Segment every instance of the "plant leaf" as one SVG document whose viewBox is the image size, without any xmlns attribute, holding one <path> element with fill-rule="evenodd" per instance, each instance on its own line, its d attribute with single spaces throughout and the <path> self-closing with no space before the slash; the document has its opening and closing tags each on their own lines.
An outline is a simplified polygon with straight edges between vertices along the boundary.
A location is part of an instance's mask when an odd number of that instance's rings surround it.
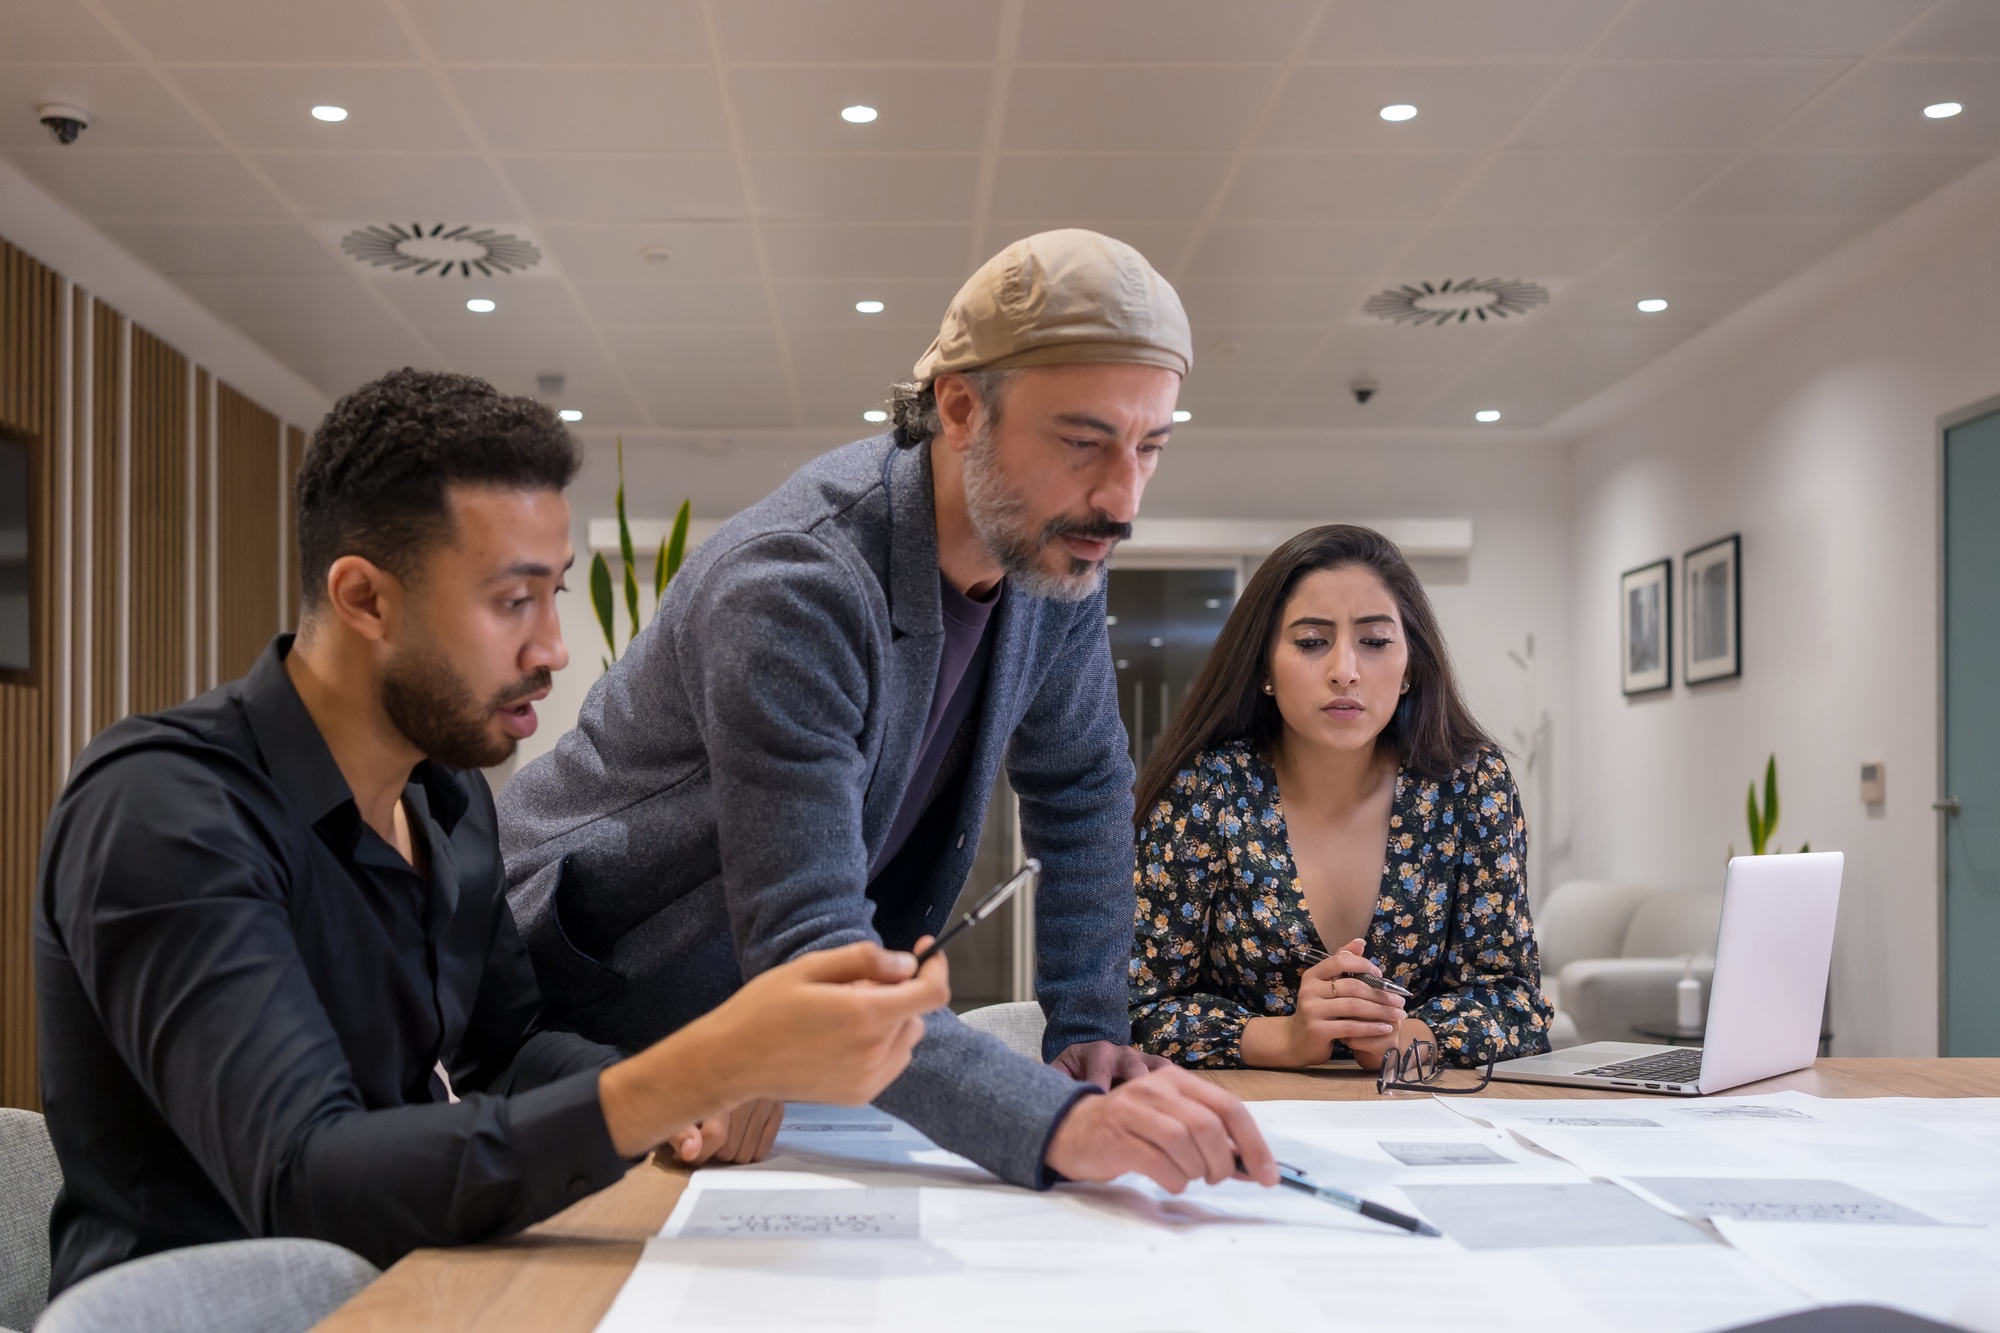
<svg viewBox="0 0 2000 1333">
<path fill-rule="evenodd" d="M 1800 849 L 1800 854 L 1805 854 L 1810 852 L 1810 845 L 1808 841 L 1807 843 L 1803 843 Z"/>
<path fill-rule="evenodd" d="M 684 500 L 676 515 L 666 548 L 665 580 L 671 580 L 683 563 L 691 516 L 691 500 Z"/>
<path fill-rule="evenodd" d="M 593 607 L 613 661 L 617 656 L 612 585 L 608 566 L 601 552 L 593 555 L 589 576 L 590 592 Z"/>
<path fill-rule="evenodd" d="M 1747 821 L 1752 855 L 1763 855 L 1765 835 L 1756 798 L 1755 784 L 1751 783 L 1746 798 Z"/>
<path fill-rule="evenodd" d="M 660 603 L 663 599 L 665 589 L 668 579 L 667 570 L 668 540 L 663 538 L 656 554 L 654 574 L 654 583 L 656 595 L 655 615 L 657 616 Z"/>
<path fill-rule="evenodd" d="M 1780 816 L 1777 770 L 1774 753 L 1768 758 L 1765 779 L 1764 808 L 1764 826 L 1767 837 L 1774 835 Z"/>
<path fill-rule="evenodd" d="M 615 504 L 623 564 L 625 597 L 632 634 L 636 636 L 640 626 L 638 595 L 634 549 L 626 512 L 623 474 L 622 441 L 621 435 L 618 439 L 618 485 Z"/>
</svg>

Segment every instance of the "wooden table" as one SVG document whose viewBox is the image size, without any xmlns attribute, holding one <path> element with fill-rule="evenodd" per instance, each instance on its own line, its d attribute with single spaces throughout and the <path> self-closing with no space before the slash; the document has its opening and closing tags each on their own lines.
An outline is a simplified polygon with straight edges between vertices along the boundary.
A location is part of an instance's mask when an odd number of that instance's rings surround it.
<svg viewBox="0 0 2000 1333">
<path fill-rule="evenodd" d="M 644 1240 L 658 1232 L 687 1184 L 687 1169 L 646 1164 L 634 1168 L 623 1181 L 505 1242 L 447 1250 L 422 1250 L 408 1256 L 319 1327 L 325 1333 L 421 1329 L 587 1333 L 601 1320 L 639 1257 Z M 1731 1096 L 1792 1090 L 1823 1097 L 2000 1097 L 2000 1059 L 1883 1059 L 1829 1058 L 1799 1073 L 1744 1086 Z M 1374 1077 L 1347 1065 L 1304 1072 L 1225 1071 L 1205 1075 L 1247 1100 L 1375 1100 Z M 1559 1097 L 1620 1097 L 1632 1094 L 1496 1082 L 1481 1097 L 1520 1099 Z"/>
</svg>

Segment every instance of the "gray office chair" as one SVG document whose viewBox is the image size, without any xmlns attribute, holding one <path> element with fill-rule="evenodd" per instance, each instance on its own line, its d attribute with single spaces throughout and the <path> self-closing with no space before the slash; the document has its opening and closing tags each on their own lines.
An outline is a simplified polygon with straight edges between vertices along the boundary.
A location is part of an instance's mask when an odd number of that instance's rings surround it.
<svg viewBox="0 0 2000 1333">
<path fill-rule="evenodd" d="M 258 1239 L 190 1247 L 133 1260 L 93 1276 L 65 1291 L 44 1313 L 34 1333 L 304 1333 L 332 1313 L 379 1275 L 379 1270 L 355 1254 L 326 1242 L 296 1239 Z"/>
<path fill-rule="evenodd" d="M 996 1037 L 1016 1052 L 1038 1061 L 1042 1059 L 1041 1046 L 1046 1019 L 1038 1001 L 1027 1001 L 995 1004 L 969 1010 L 959 1015 L 960 1020 L 968 1026 Z"/>
<path fill-rule="evenodd" d="M 61 1182 L 60 1169 L 41 1115 L 27 1111 L 0 1107 L 0 1332 L 31 1329 L 46 1305 L 50 1272 L 49 1216 Z"/>
</svg>

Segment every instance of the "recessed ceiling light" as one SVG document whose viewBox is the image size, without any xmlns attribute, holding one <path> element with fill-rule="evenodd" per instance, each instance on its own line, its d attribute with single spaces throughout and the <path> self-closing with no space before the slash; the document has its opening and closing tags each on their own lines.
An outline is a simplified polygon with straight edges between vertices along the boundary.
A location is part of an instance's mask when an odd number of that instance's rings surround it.
<svg viewBox="0 0 2000 1333">
<path fill-rule="evenodd" d="M 495 301 L 487 298 L 472 298 L 466 301 L 466 308 L 470 311 L 476 313 L 492 313 L 497 307 Z"/>
<path fill-rule="evenodd" d="M 884 303 L 878 300 L 862 300 L 856 302 L 854 307 L 857 312 L 865 314 L 871 314 L 882 313 L 885 308 Z"/>
<path fill-rule="evenodd" d="M 845 108 L 841 111 L 841 118 L 848 123 L 859 124 L 871 123 L 879 117 L 876 108 L 864 105 L 853 105 Z"/>
<path fill-rule="evenodd" d="M 1667 300 L 1660 298 L 1646 298 L 1637 302 L 1636 308 L 1643 313 L 1658 313 L 1667 309 L 1669 305 Z"/>
<path fill-rule="evenodd" d="M 333 105 L 319 105 L 311 108 L 311 114 L 314 118 L 324 122 L 335 123 L 343 121 L 348 118 L 349 113 L 345 108 Z"/>
<path fill-rule="evenodd" d="M 1192 417 L 1192 412 L 1188 410 L 1175 410 L 1172 414 L 1172 420 L 1176 423 L 1184 423 L 1190 421 Z"/>
<path fill-rule="evenodd" d="M 883 423 L 889 419 L 889 415 L 885 410 L 876 409 L 865 411 L 862 415 L 864 421 L 871 423 Z"/>
<path fill-rule="evenodd" d="M 1488 409 L 1475 412 L 1475 420 L 1481 423 L 1491 423 L 1500 420 L 1502 413 L 1497 410 Z"/>
<path fill-rule="evenodd" d="M 580 422 L 583 418 L 583 411 L 576 409 L 561 409 L 558 413 L 559 418 L 566 422 Z"/>
<path fill-rule="evenodd" d="M 1957 102 L 1941 102 L 1924 107 L 1923 113 L 1927 118 L 1936 119 L 1944 119 L 1954 117 L 1960 114 L 1964 108 Z"/>
<path fill-rule="evenodd" d="M 1409 104 L 1393 104 L 1382 107 L 1379 113 L 1381 119 L 1391 122 L 1403 122 L 1414 118 L 1418 113 L 1417 107 Z"/>
</svg>

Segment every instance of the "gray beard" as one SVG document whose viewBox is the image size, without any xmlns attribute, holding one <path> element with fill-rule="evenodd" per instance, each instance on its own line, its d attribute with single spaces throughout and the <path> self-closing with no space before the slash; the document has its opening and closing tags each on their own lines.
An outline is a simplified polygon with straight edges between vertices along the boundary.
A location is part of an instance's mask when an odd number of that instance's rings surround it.
<svg viewBox="0 0 2000 1333">
<path fill-rule="evenodd" d="M 968 516 L 978 536 L 1020 592 L 1040 599 L 1068 602 L 1083 601 L 1097 592 L 1104 578 L 1104 563 L 1066 557 L 1067 573 L 1051 574 L 1042 567 L 1041 555 L 1064 527 L 1060 519 L 1037 528 L 1029 516 L 1026 499 L 1009 487 L 1000 473 L 990 425 L 982 424 L 967 453 L 963 471 Z"/>
</svg>

